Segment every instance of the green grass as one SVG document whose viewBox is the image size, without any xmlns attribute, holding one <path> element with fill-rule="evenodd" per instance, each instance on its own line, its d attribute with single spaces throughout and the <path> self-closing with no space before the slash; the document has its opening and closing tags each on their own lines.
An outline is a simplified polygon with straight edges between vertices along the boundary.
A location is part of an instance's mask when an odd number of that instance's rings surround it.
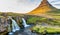
<svg viewBox="0 0 60 35">
<path fill-rule="evenodd" d="M 45 29 L 48 33 L 51 33 L 60 32 L 60 28 L 55 28 L 51 27 L 53 28 L 49 27 L 44 27 L 42 26 L 39 28 L 35 26 L 34 28 L 33 26 L 33 30 L 37 30 L 35 31 L 40 33 L 44 32 Z M 38 31 L 38 29 L 39 29 L 39 30 Z"/>
<path fill-rule="evenodd" d="M 45 23 L 52 25 L 56 25 L 60 26 L 60 20 L 56 19 L 50 19 L 42 17 L 30 17 L 27 19 L 27 23 L 28 23 L 32 24 L 30 23 L 36 24 L 44 22 Z"/>
<path fill-rule="evenodd" d="M 54 18 L 59 19 L 60 19 L 60 9 L 58 9 L 56 10 L 47 12 L 46 14 L 47 14 Z"/>
</svg>

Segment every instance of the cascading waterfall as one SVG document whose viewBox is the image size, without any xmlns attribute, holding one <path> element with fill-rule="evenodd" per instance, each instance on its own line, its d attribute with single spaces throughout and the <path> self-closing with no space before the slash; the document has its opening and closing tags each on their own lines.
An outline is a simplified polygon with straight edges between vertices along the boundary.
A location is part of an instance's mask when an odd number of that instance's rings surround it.
<svg viewBox="0 0 60 35">
<path fill-rule="evenodd" d="M 15 32 L 19 30 L 20 30 L 20 28 L 15 20 L 10 17 L 8 18 L 11 19 L 12 23 L 12 31 L 10 25 L 8 27 L 9 31 L 9 35 L 13 35 L 13 32 Z M 22 24 L 25 28 L 30 26 L 31 25 L 27 25 L 25 20 L 26 19 L 22 18 L 23 23 Z"/>
<path fill-rule="evenodd" d="M 10 34 L 14 34 L 12 32 L 16 32 L 16 31 L 20 30 L 20 28 L 15 20 L 10 17 L 8 18 L 12 20 L 12 31 L 11 33 L 10 29 L 11 30 L 10 24 L 8 28 L 10 32 L 8 33 Z"/>
<path fill-rule="evenodd" d="M 12 21 L 12 32 L 14 32 L 18 30 L 20 30 L 20 28 L 16 22 L 15 20 L 11 19 Z"/>
<path fill-rule="evenodd" d="M 26 19 L 22 18 L 23 23 L 22 23 L 24 27 L 29 27 L 31 25 L 27 25 L 25 20 Z"/>
</svg>

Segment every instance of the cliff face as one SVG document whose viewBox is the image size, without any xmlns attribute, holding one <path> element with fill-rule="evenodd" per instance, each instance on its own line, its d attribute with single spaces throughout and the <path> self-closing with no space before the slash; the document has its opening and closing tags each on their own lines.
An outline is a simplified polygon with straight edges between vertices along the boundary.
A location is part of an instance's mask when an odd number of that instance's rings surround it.
<svg viewBox="0 0 60 35">
<path fill-rule="evenodd" d="M 2 32 L 6 31 L 7 28 L 6 27 L 8 26 L 7 19 L 3 17 L 0 17 L 0 32 Z"/>
<path fill-rule="evenodd" d="M 47 0 L 43 0 L 39 6 L 35 9 L 28 13 L 29 14 L 35 15 L 34 14 L 36 15 L 37 14 L 43 14 L 47 12 L 47 11 L 51 11 L 54 7 L 52 5 L 51 6 Z"/>
</svg>

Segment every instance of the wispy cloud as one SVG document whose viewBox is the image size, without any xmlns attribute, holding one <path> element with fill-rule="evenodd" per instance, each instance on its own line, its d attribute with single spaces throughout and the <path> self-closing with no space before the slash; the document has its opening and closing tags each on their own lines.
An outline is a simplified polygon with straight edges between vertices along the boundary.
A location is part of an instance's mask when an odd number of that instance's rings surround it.
<svg viewBox="0 0 60 35">
<path fill-rule="evenodd" d="M 60 0 L 48 0 L 50 4 L 58 9 L 60 9 Z"/>
<path fill-rule="evenodd" d="M 60 0 L 53 0 L 55 1 L 51 1 L 51 3 L 60 2 Z"/>
<path fill-rule="evenodd" d="M 60 6 L 60 4 L 53 4 L 59 6 Z"/>
</svg>

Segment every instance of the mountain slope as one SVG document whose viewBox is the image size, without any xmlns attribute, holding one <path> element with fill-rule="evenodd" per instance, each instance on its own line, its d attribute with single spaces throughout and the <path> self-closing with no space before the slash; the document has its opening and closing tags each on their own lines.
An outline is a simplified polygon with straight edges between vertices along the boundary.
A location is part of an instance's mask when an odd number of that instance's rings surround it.
<svg viewBox="0 0 60 35">
<path fill-rule="evenodd" d="M 47 0 L 43 0 L 39 6 L 35 9 L 28 13 L 26 14 L 38 15 L 39 14 L 43 14 L 47 12 L 48 11 L 50 11 L 55 9 L 57 9 L 52 6 L 52 4 L 51 6 Z"/>
</svg>

